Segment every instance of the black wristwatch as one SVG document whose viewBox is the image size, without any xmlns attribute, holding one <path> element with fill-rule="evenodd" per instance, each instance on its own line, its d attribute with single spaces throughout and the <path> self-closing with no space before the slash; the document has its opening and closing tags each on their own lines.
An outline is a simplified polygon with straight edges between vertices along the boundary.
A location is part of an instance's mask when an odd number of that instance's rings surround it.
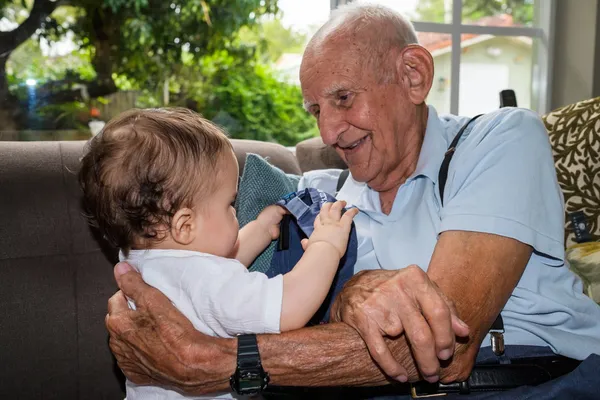
<svg viewBox="0 0 600 400">
<path fill-rule="evenodd" d="M 256 335 L 251 334 L 238 335 L 237 367 L 235 372 L 230 378 L 230 385 L 233 391 L 241 395 L 260 393 L 267 387 L 270 379 L 268 373 L 263 369 L 257 344 Z"/>
</svg>

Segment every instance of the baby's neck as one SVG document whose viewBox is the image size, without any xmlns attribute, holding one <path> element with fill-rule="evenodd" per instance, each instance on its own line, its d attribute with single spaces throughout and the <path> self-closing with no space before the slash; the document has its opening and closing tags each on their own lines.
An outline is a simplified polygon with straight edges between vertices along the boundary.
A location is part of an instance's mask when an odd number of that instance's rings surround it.
<svg viewBox="0 0 600 400">
<path fill-rule="evenodd" d="M 200 251 L 197 249 L 195 249 L 193 245 L 185 245 L 181 244 L 170 238 L 167 238 L 163 240 L 150 243 L 140 243 L 142 244 L 132 246 L 131 250 L 150 250 L 154 249 L 167 250 L 177 250 Z"/>
</svg>

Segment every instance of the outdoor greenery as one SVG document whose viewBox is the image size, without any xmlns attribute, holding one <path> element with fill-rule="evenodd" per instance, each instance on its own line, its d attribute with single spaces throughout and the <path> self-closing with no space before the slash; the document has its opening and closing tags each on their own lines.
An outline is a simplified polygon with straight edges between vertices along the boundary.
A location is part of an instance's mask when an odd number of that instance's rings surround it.
<svg viewBox="0 0 600 400">
<path fill-rule="evenodd" d="M 0 109 L 13 111 L 3 119 L 10 119 L 20 129 L 72 129 L 86 126 L 90 104 L 120 90 L 133 90 L 139 93 L 137 107 L 178 106 L 193 108 L 224 126 L 233 137 L 274 141 L 287 145 L 293 145 L 303 138 L 316 133 L 314 120 L 302 109 L 302 99 L 299 87 L 278 80 L 271 66 L 284 52 L 301 52 L 306 37 L 281 26 L 276 0 L 180 0 L 176 1 L 144 0 L 74 0 L 53 2 L 49 0 L 0 0 L 0 15 L 3 19 L 0 48 Z M 70 54 L 59 56 L 44 55 L 42 48 L 65 38 L 77 47 Z M 25 85 L 31 79 L 37 80 L 35 88 Z M 10 31 L 5 28 L 7 23 L 16 29 Z"/>
<path fill-rule="evenodd" d="M 484 17 L 502 14 L 512 15 L 514 24 L 526 26 L 533 24 L 534 10 L 534 0 L 463 0 L 462 7 L 462 12 L 463 22 L 474 22 L 479 20 Z M 418 20 L 443 23 L 451 21 L 451 10 L 446 10 L 445 5 L 448 4 L 448 0 L 420 0 L 415 11 L 414 18 Z"/>
<path fill-rule="evenodd" d="M 120 91 L 135 91 L 137 107 L 184 106 L 194 109 L 223 126 L 232 137 L 272 141 L 290 145 L 317 133 L 315 122 L 302 108 L 301 89 L 279 78 L 272 65 L 285 53 L 301 53 L 308 37 L 283 26 L 276 0 L 0 0 L 0 130 L 22 129 L 86 129 L 91 105 L 106 102 L 106 97 Z M 463 19 L 474 21 L 484 16 L 505 13 L 512 14 L 516 24 L 530 24 L 533 18 L 533 0 L 463 0 Z M 446 17 L 445 0 L 420 0 L 414 18 L 442 23 Z M 70 45 L 73 51 L 60 55 L 48 54 L 48 49 L 60 47 L 57 43 Z M 35 79 L 35 86 L 25 84 Z"/>
</svg>

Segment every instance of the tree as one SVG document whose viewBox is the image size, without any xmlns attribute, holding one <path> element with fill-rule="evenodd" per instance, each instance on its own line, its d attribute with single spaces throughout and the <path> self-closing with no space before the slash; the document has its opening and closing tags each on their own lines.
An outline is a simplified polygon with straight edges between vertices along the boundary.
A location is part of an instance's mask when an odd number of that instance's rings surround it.
<svg viewBox="0 0 600 400">
<path fill-rule="evenodd" d="M 178 71 L 184 53 L 199 58 L 220 48 L 226 48 L 231 45 L 231 39 L 242 26 L 254 24 L 261 15 L 277 13 L 276 0 L 180 0 L 176 1 L 150 0 L 38 0 L 20 1 L 0 0 L 0 11 L 3 16 L 16 9 L 25 9 L 29 11 L 29 16 L 10 32 L 0 32 L 0 109 L 12 111 L 12 117 L 18 108 L 14 98 L 8 90 L 6 71 L 6 62 L 13 51 L 33 35 L 54 39 L 60 38 L 68 31 L 72 31 L 82 50 L 89 51 L 92 65 L 96 74 L 95 79 L 90 81 L 71 75 L 68 80 L 50 82 L 39 89 L 40 96 L 50 98 L 55 102 L 65 102 L 81 99 L 81 90 L 72 88 L 73 84 L 85 84 L 90 97 L 100 96 L 117 91 L 114 75 L 123 74 L 140 85 L 153 88 L 162 84 Z M 57 23 L 52 14 L 55 9 L 67 3 L 81 11 L 73 23 Z"/>
<path fill-rule="evenodd" d="M 302 107 L 302 94 L 298 86 L 281 82 L 277 79 L 268 66 L 254 60 L 239 61 L 239 57 L 235 57 L 222 50 L 211 57 L 205 59 L 200 71 L 206 79 L 197 99 L 199 111 L 225 128 L 231 137 L 277 142 L 284 145 L 291 146 L 306 138 L 317 134 L 315 120 Z"/>
<path fill-rule="evenodd" d="M 280 58 L 283 53 L 301 53 L 308 39 L 307 35 L 302 33 L 297 32 L 290 28 L 286 28 L 281 22 L 280 18 L 271 18 L 261 22 L 261 23 L 251 27 L 245 27 L 240 30 L 239 35 L 241 43 L 250 44 L 257 44 L 259 55 L 264 62 L 269 63 L 275 62 Z"/>
<path fill-rule="evenodd" d="M 507 14 L 512 15 L 514 24 L 527 25 L 533 23 L 533 0 L 465 0 L 463 6 L 463 19 L 470 21 L 475 21 L 485 16 L 501 14 Z"/>
<path fill-rule="evenodd" d="M 463 0 L 462 11 L 463 21 L 468 22 L 476 21 L 486 16 L 501 14 L 507 14 L 512 15 L 515 24 L 526 25 L 533 23 L 533 0 Z M 449 0 L 420 0 L 415 11 L 414 19 L 426 21 L 439 22 L 446 22 L 447 11 L 445 7 Z"/>
<path fill-rule="evenodd" d="M 21 22 L 17 27 L 10 31 L 0 31 L 0 123 L 4 122 L 4 129 L 8 130 L 15 127 L 14 119 L 17 115 L 17 104 L 16 99 L 10 92 L 8 86 L 8 80 L 6 72 L 6 64 L 8 59 L 13 51 L 35 33 L 39 29 L 43 28 L 49 23 L 48 18 L 57 7 L 61 5 L 60 1 L 39 0 L 34 2 L 30 10 L 28 17 Z M 9 14 L 9 8 L 13 10 L 18 9 L 18 5 L 9 0 L 0 0 L 0 19 L 15 16 Z M 21 2 L 21 7 L 25 6 L 25 2 Z"/>
</svg>

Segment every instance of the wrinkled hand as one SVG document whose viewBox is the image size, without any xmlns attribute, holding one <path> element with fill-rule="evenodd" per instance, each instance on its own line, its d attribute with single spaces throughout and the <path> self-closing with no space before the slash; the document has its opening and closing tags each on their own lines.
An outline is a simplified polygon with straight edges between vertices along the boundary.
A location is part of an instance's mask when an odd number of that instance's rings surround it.
<svg viewBox="0 0 600 400">
<path fill-rule="evenodd" d="M 215 343 L 222 340 L 203 335 L 194 329 L 193 325 L 173 306 L 166 296 L 143 282 L 140 275 L 127 264 L 121 263 L 115 267 L 115 277 L 121 290 L 110 298 L 105 323 L 110 335 L 110 347 L 117 360 L 119 366 L 128 379 L 135 383 L 174 386 L 191 393 L 201 393 L 209 391 L 211 383 L 219 380 L 219 364 L 213 361 L 220 359 L 222 355 L 216 351 Z M 136 310 L 130 310 L 127 304 L 126 295 L 136 303 Z M 204 364 L 197 361 L 203 358 Z"/>
<path fill-rule="evenodd" d="M 332 307 L 331 320 L 337 322 L 342 321 L 356 329 L 364 340 L 372 357 L 387 375 L 400 381 L 405 381 L 409 378 L 406 369 L 397 362 L 384 340 L 384 336 L 395 337 L 404 333 L 409 344 L 421 375 L 430 382 L 436 382 L 439 378 L 440 359 L 445 361 L 453 356 L 456 336 L 465 337 L 469 334 L 469 327 L 458 318 L 456 309 L 452 303 L 418 266 L 413 265 L 403 269 L 392 271 L 386 270 L 364 271 L 355 275 L 346 285 Z"/>
<path fill-rule="evenodd" d="M 276 205 L 270 205 L 263 210 L 257 217 L 256 221 L 269 236 L 271 240 L 275 240 L 279 237 L 280 231 L 280 223 L 283 217 L 287 213 L 287 210 L 280 206 Z"/>
<path fill-rule="evenodd" d="M 314 225 L 314 230 L 308 239 L 302 239 L 302 248 L 305 250 L 311 245 L 318 242 L 325 242 L 332 245 L 338 252 L 341 259 L 346 252 L 353 218 L 358 214 L 358 209 L 354 208 L 348 209 L 342 216 L 342 210 L 346 205 L 346 201 L 336 201 L 335 203 L 327 202 L 322 205 L 319 215 L 315 218 Z"/>
</svg>

